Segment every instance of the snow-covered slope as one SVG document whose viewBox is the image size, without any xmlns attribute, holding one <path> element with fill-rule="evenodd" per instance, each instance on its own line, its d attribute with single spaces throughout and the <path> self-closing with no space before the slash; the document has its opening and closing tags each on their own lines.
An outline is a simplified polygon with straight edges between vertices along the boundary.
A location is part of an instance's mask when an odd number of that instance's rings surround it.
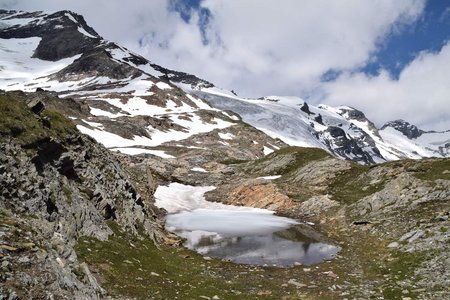
<svg viewBox="0 0 450 300">
<path fill-rule="evenodd" d="M 81 132 L 89 135 L 111 149 L 131 154 L 148 153 L 168 158 L 164 152 L 148 149 L 170 141 L 179 141 L 196 134 L 223 129 L 233 125 L 239 118 L 213 108 L 204 101 L 194 96 L 187 94 L 169 81 L 165 69 L 160 67 L 116 44 L 102 39 L 93 29 L 88 26 L 80 15 L 67 11 L 48 14 L 41 12 L 32 13 L 0 10 L 0 90 L 20 90 L 29 92 L 41 89 L 57 92 L 60 98 L 69 98 L 79 102 L 85 110 L 79 115 L 70 115 Z"/>
<path fill-rule="evenodd" d="M 212 84 L 193 75 L 164 68 L 114 43 L 105 40 L 92 28 L 87 25 L 82 16 L 66 11 L 49 14 L 41 12 L 32 13 L 0 10 L 0 89 L 31 91 L 42 89 L 57 92 L 61 98 L 74 99 L 84 109 L 82 113 L 67 112 L 74 120 L 79 130 L 91 136 L 111 149 L 132 154 L 151 153 L 166 157 L 171 157 L 150 148 L 172 141 L 184 140 L 196 134 L 225 129 L 239 122 L 239 117 L 273 138 L 278 138 L 290 145 L 322 148 L 339 157 L 365 164 L 369 164 L 404 158 L 416 158 L 450 155 L 450 132 L 425 132 L 403 121 L 390 122 L 379 130 L 362 112 L 350 107 L 311 106 L 300 98 L 271 96 L 257 99 L 244 99 L 231 92 L 216 87 Z M 278 147 L 270 144 L 261 145 L 261 153 L 267 154 Z"/>
<path fill-rule="evenodd" d="M 437 156 L 448 157 L 450 156 L 450 130 L 441 132 L 429 131 L 423 131 L 403 120 L 397 120 L 395 121 L 389 122 L 384 125 L 379 132 L 384 141 L 389 144 L 394 148 L 404 153 L 409 158 L 417 159 L 417 158 Z"/>
<path fill-rule="evenodd" d="M 179 81 L 178 85 L 187 91 L 207 100 L 214 107 L 224 110 L 230 110 L 242 116 L 243 120 L 260 129 L 271 136 L 276 137 L 291 145 L 322 148 L 339 157 L 365 164 L 377 163 L 404 158 L 446 157 L 450 156 L 450 131 L 442 132 L 425 132 L 406 122 L 409 129 L 407 134 L 402 126 L 398 126 L 397 121 L 387 123 L 380 131 L 362 112 L 350 107 L 332 107 L 325 105 L 311 106 L 300 98 L 272 96 L 255 99 L 242 98 L 232 93 L 213 86 L 206 86 L 201 79 L 198 84 L 187 84 Z"/>
</svg>

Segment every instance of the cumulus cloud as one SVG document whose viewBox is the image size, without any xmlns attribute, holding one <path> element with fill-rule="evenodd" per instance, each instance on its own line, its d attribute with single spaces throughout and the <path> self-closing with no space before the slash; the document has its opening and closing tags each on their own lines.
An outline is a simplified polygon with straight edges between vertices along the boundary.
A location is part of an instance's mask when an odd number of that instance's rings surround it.
<svg viewBox="0 0 450 300">
<path fill-rule="evenodd" d="M 320 82 L 320 77 L 329 70 L 346 70 L 363 66 L 371 57 L 385 37 L 395 31 L 398 26 L 412 22 L 420 15 L 425 1 L 354 1 L 336 2 L 324 0 L 312 1 L 285 0 L 278 4 L 272 1 L 250 0 L 231 1 L 227 0 L 202 1 L 202 6 L 211 12 L 212 17 L 205 30 L 210 42 L 206 45 L 202 44 L 197 26 L 197 18 L 192 19 L 182 27 L 190 28 L 187 35 L 184 31 L 177 31 L 166 39 L 167 48 L 161 50 L 158 44 L 151 40 L 144 44 L 140 50 L 169 66 L 180 68 L 205 78 L 229 89 L 233 89 L 245 96 L 252 96 L 270 94 L 304 94 Z"/>
<path fill-rule="evenodd" d="M 405 67 L 397 80 L 392 78 L 387 71 L 383 70 L 376 76 L 371 76 L 361 73 L 346 73 L 339 76 L 336 80 L 323 85 L 326 94 L 324 101 L 329 104 L 336 105 L 344 103 L 362 109 L 368 117 L 380 124 L 390 120 L 402 118 L 425 128 L 438 130 L 450 129 L 450 40 L 438 53 L 423 52 L 417 56 L 415 60 Z"/>
<path fill-rule="evenodd" d="M 136 0 L 132 1 L 90 0 L 42 0 L 38 1 L 18 0 L 0 0 L 0 7 L 30 10 L 52 10 L 69 9 L 84 15 L 88 23 L 107 39 L 117 42 L 161 65 L 174 69 L 189 72 L 225 88 L 234 90 L 244 96 L 259 96 L 272 94 L 301 96 L 314 103 L 323 102 L 335 105 L 351 105 L 363 110 L 379 124 L 391 119 L 402 118 L 430 127 L 450 128 L 448 110 L 444 103 L 449 100 L 445 68 L 450 67 L 448 44 L 438 53 L 422 53 L 405 68 L 398 79 L 393 79 L 386 70 L 381 70 L 379 75 L 371 76 L 355 71 L 369 63 L 386 40 L 411 25 L 422 16 L 426 0 L 372 0 L 368 1 L 352 0 L 339 1 L 317 0 L 313 1 L 293 0 L 274 1 L 262 0 L 202 0 L 200 7 L 211 12 L 207 23 L 203 23 L 198 9 L 187 12 L 191 17 L 186 21 L 181 18 L 179 12 L 172 10 L 169 0 Z M 328 82 L 322 82 L 323 75 L 330 71 L 337 72 L 338 78 Z"/>
</svg>

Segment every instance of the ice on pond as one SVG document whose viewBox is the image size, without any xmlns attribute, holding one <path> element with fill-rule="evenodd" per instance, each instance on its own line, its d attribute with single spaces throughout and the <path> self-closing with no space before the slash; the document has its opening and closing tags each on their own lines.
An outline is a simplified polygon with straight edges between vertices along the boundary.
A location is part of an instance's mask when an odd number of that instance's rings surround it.
<svg viewBox="0 0 450 300">
<path fill-rule="evenodd" d="M 274 211 L 245 207 L 239 207 L 206 201 L 203 194 L 211 190 L 215 187 L 196 187 L 173 183 L 166 187 L 159 187 L 155 193 L 156 205 L 169 211 L 166 223 L 167 229 L 186 239 L 184 246 L 205 255 L 226 259 L 242 264 L 290 266 L 297 262 L 307 265 L 318 263 L 333 258 L 340 248 L 330 244 L 317 241 L 309 233 L 305 233 L 298 221 L 292 219 L 273 215 Z"/>
</svg>

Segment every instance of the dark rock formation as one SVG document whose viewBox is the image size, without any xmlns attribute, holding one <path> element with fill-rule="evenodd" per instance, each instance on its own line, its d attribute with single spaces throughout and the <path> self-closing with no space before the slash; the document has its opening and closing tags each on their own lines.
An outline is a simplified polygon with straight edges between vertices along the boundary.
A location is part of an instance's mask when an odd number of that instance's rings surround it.
<svg viewBox="0 0 450 300">
<path fill-rule="evenodd" d="M 111 54 L 105 50 L 107 46 L 93 50 L 84 52 L 84 54 L 68 66 L 52 76 L 54 78 L 60 81 L 77 80 L 83 77 L 107 77 L 115 79 L 122 79 L 130 77 L 134 78 L 139 76 L 143 73 L 135 68 L 126 64 L 120 63 L 112 59 Z"/>
<path fill-rule="evenodd" d="M 406 121 L 402 120 L 398 119 L 400 120 L 391 121 L 383 125 L 381 129 L 382 130 L 388 127 L 391 127 L 402 133 L 404 135 L 410 139 L 414 139 L 419 137 L 426 132 L 422 130 L 417 127 L 417 126 L 413 125 Z"/>
<path fill-rule="evenodd" d="M 31 135 L 34 131 L 49 130 L 40 119 L 47 118 L 48 127 L 53 128 L 62 116 L 47 117 L 45 112 L 40 117 L 23 110 L 23 124 L 28 127 L 16 137 L 0 135 L 0 226 L 6 247 L 0 247 L 0 261 L 9 263 L 14 271 L 3 273 L 0 295 L 16 294 L 19 298 L 46 297 L 91 299 L 98 298 L 105 293 L 90 272 L 86 265 L 78 262 L 74 247 L 80 237 L 94 237 L 103 241 L 113 233 L 108 222 L 113 221 L 118 228 L 136 235 L 143 234 L 160 243 L 165 238 L 161 226 L 153 216 L 158 215 L 158 209 L 153 206 L 150 193 L 143 197 L 137 190 L 118 160 L 107 150 L 90 139 L 75 132 L 66 136 L 64 131 L 51 131 L 50 136 L 42 138 L 36 135 L 34 143 L 24 144 L 23 134 Z M 16 251 L 17 246 L 27 242 L 27 250 Z M 7 220 L 15 226 L 3 227 L 3 220 Z M 7 95 L 10 106 L 18 100 Z M 21 267 L 21 261 L 27 258 L 28 264 L 26 268 Z M 29 109 L 26 105 L 16 105 L 24 110 Z M 23 283 L 24 278 L 31 278 L 27 283 Z"/>
<path fill-rule="evenodd" d="M 202 89 L 200 88 L 208 88 L 213 87 L 215 86 L 211 83 L 205 80 L 199 78 L 194 75 L 182 72 L 171 70 L 160 66 L 155 64 L 151 64 L 151 67 L 165 75 L 161 77 L 164 77 L 173 82 L 178 83 L 182 83 L 192 85 L 190 86 Z"/>
<path fill-rule="evenodd" d="M 307 103 L 305 102 L 300 109 L 302 111 L 309 115 L 313 114 L 315 114 L 311 112 Z"/>
<path fill-rule="evenodd" d="M 361 146 L 359 145 L 355 139 L 349 139 L 346 134 L 344 130 L 339 127 L 330 126 L 324 133 L 321 133 L 321 135 L 326 135 L 327 133 L 331 136 L 332 140 L 326 140 L 330 149 L 335 153 L 343 157 L 349 157 L 351 160 L 364 163 L 365 164 L 371 164 L 375 163 L 372 157 L 368 152 L 363 150 Z"/>
<path fill-rule="evenodd" d="M 0 38 L 6 39 L 15 38 L 41 37 L 42 38 L 33 56 L 40 59 L 54 61 L 80 54 L 92 49 L 100 43 L 101 39 L 99 35 L 90 27 L 86 23 L 83 17 L 70 11 L 60 11 L 49 15 L 38 12 L 30 13 L 0 10 L 0 18 L 7 21 L 13 14 L 15 18 L 34 18 L 36 19 L 23 26 L 16 26 L 4 28 L 0 31 Z"/>
</svg>

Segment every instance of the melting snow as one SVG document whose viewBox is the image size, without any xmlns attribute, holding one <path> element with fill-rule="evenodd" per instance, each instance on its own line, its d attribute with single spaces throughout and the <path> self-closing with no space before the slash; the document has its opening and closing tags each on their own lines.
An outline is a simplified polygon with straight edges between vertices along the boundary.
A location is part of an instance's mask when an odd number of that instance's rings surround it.
<svg viewBox="0 0 450 300">
<path fill-rule="evenodd" d="M 264 145 L 263 151 L 264 155 L 266 155 L 270 154 L 274 152 L 274 150 L 265 146 Z"/>
<path fill-rule="evenodd" d="M 192 171 L 199 172 L 207 173 L 208 171 L 203 168 L 199 167 L 195 167 L 191 169 Z"/>
<path fill-rule="evenodd" d="M 153 150 L 138 148 L 128 147 L 130 148 L 112 148 L 109 150 L 121 152 L 122 153 L 131 155 L 146 154 L 150 154 L 163 158 L 176 158 L 176 157 L 165 153 L 164 151 L 158 150 Z"/>
<path fill-rule="evenodd" d="M 235 136 L 233 134 L 229 133 L 218 133 L 219 137 L 224 140 L 232 140 Z"/>
<path fill-rule="evenodd" d="M 177 141 L 186 139 L 195 134 L 207 132 L 217 129 L 223 129 L 234 124 L 218 119 L 213 119 L 211 123 L 204 123 L 200 117 L 196 115 L 192 116 L 191 120 L 178 119 L 177 116 L 171 115 L 173 121 L 185 128 L 185 131 L 174 131 L 176 130 L 162 131 L 148 127 L 151 138 L 140 136 L 134 136 L 133 139 L 127 139 L 113 133 L 99 129 L 100 128 L 91 129 L 81 125 L 77 125 L 77 127 L 81 132 L 90 136 L 108 148 L 126 147 L 135 146 L 157 146 L 169 141 Z"/>
<path fill-rule="evenodd" d="M 196 238 L 207 233 L 214 235 L 218 233 L 223 236 L 232 235 L 255 235 L 261 233 L 274 232 L 285 229 L 294 224 L 298 224 L 297 221 L 287 218 L 274 216 L 272 211 L 264 209 L 226 205 L 219 203 L 205 201 L 204 193 L 216 189 L 212 186 L 198 187 L 176 183 L 172 183 L 168 186 L 159 186 L 155 192 L 156 206 L 167 210 L 170 214 L 167 219 L 167 228 L 170 230 L 184 230 L 182 236 L 189 238 L 194 244 Z M 242 226 L 242 222 L 245 222 L 246 226 Z"/>
<path fill-rule="evenodd" d="M 90 38 L 95 38 L 93 39 L 98 38 L 89 33 L 84 29 L 82 27 L 78 27 L 78 31 L 84 35 Z"/>
<path fill-rule="evenodd" d="M 47 76 L 56 72 L 69 65 L 76 59 L 80 57 L 80 54 L 70 58 L 62 59 L 56 62 L 46 61 L 35 58 L 31 58 L 34 52 L 42 38 L 32 37 L 32 38 L 14 39 L 0 39 L 0 89 L 9 90 L 15 90 L 34 91 L 37 86 L 32 86 L 38 84 L 42 85 L 47 83 L 48 79 L 42 78 L 41 77 Z"/>
<path fill-rule="evenodd" d="M 195 186 L 185 185 L 178 183 L 172 183 L 167 186 L 159 186 L 155 192 L 155 204 L 157 207 L 166 209 L 170 213 L 187 212 L 199 209 L 204 209 L 228 211 L 232 211 L 234 213 L 239 212 L 250 212 L 269 215 L 273 215 L 274 212 L 266 209 L 253 208 L 247 207 L 241 207 L 214 202 L 210 202 L 205 199 L 204 194 L 215 189 L 215 186 Z M 298 222 L 291 220 L 293 224 Z"/>
<path fill-rule="evenodd" d="M 226 112 L 222 112 L 222 114 L 235 121 L 239 121 L 239 117 L 238 117 L 234 115 L 232 115 Z"/>
<path fill-rule="evenodd" d="M 109 112 L 96 108 L 90 107 L 90 111 L 91 115 L 98 116 L 104 116 L 110 118 L 115 118 L 123 116 L 125 116 L 125 114 L 119 113 L 116 114 Z"/>
<path fill-rule="evenodd" d="M 77 129 L 81 132 L 90 136 L 98 142 L 102 143 L 105 147 L 110 148 L 118 147 L 141 146 L 155 146 L 155 142 L 148 138 L 140 136 L 134 136 L 133 139 L 126 139 L 120 136 L 103 130 L 95 129 L 91 129 L 81 125 L 76 125 Z"/>
<path fill-rule="evenodd" d="M 271 176 L 268 176 L 258 177 L 258 179 L 273 180 L 277 179 L 281 177 L 281 175 L 275 175 Z"/>
<path fill-rule="evenodd" d="M 156 82 L 156 86 L 160 89 L 162 90 L 169 89 L 173 89 L 166 83 L 162 82 L 158 82 L 157 84 Z"/>
<path fill-rule="evenodd" d="M 87 120 L 81 120 L 85 123 L 92 127 L 100 129 L 102 129 L 103 131 L 104 127 L 103 129 L 103 124 L 95 122 L 85 121 Z"/>
</svg>

